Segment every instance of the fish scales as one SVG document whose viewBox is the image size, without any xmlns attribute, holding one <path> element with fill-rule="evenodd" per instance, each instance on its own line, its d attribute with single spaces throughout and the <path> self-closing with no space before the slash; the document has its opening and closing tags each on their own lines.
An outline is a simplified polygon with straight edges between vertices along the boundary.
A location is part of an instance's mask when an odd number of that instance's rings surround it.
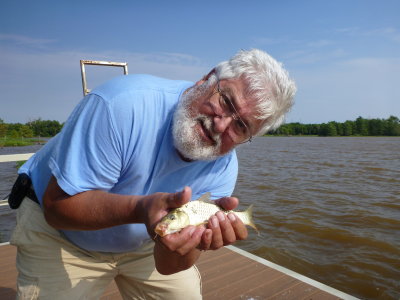
<svg viewBox="0 0 400 300">
<path fill-rule="evenodd" d="M 155 230 L 158 235 L 163 236 L 176 232 L 190 225 L 196 226 L 208 223 L 210 217 L 219 211 L 221 211 L 227 214 L 231 212 L 235 214 L 244 224 L 252 227 L 257 230 L 252 219 L 252 204 L 245 212 L 229 211 L 223 210 L 213 202 L 210 199 L 210 193 L 206 193 L 201 197 L 182 206 L 173 210 L 164 217 L 157 225 Z"/>
</svg>

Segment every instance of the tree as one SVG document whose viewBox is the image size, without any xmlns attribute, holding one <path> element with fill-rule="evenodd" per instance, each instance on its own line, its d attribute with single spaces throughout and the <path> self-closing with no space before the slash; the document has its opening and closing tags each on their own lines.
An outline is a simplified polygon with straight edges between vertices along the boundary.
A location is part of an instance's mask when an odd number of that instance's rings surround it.
<svg viewBox="0 0 400 300">
<path fill-rule="evenodd" d="M 27 125 L 23 125 L 20 129 L 20 131 L 19 132 L 21 137 L 28 138 L 33 137 L 33 133 L 32 129 L 28 126 Z"/>
<path fill-rule="evenodd" d="M 345 136 L 349 136 L 353 135 L 353 122 L 351 121 L 346 121 L 343 126 L 343 135 Z"/>
<path fill-rule="evenodd" d="M 386 123 L 385 134 L 391 136 L 400 136 L 400 119 L 394 116 L 390 116 L 387 120 Z"/>
<path fill-rule="evenodd" d="M 348 120 L 342 123 L 332 121 L 328 123 L 318 124 L 311 124 L 291 123 L 285 124 L 270 134 L 297 135 L 308 135 L 331 136 L 345 136 L 360 135 L 367 136 L 365 135 L 384 136 L 382 135 L 391 136 L 400 136 L 400 121 L 398 117 L 391 116 L 387 119 L 366 119 L 359 117 L 354 121 Z"/>
<path fill-rule="evenodd" d="M 4 122 L 0 117 L 0 137 L 6 137 L 8 129 L 8 125 L 4 123 Z"/>
<path fill-rule="evenodd" d="M 384 135 L 385 126 L 384 125 L 385 121 L 381 119 L 370 119 L 372 120 L 368 120 L 369 135 L 378 136 Z"/>
<path fill-rule="evenodd" d="M 12 129 L 8 134 L 11 138 L 16 139 L 16 138 L 20 138 L 20 134 L 18 130 L 14 129 Z"/>
<path fill-rule="evenodd" d="M 54 121 L 46 120 L 41 120 L 40 118 L 33 121 L 27 123 L 27 124 L 33 131 L 34 136 L 51 137 L 57 134 L 61 130 L 62 126 L 58 121 L 52 120 Z"/>
<path fill-rule="evenodd" d="M 335 136 L 336 135 L 343 136 L 344 134 L 343 123 L 333 122 L 331 123 L 335 126 L 336 132 Z"/>
<path fill-rule="evenodd" d="M 361 116 L 356 119 L 356 134 L 362 135 L 365 136 L 369 135 L 368 126 L 367 120 L 362 118 Z"/>
</svg>

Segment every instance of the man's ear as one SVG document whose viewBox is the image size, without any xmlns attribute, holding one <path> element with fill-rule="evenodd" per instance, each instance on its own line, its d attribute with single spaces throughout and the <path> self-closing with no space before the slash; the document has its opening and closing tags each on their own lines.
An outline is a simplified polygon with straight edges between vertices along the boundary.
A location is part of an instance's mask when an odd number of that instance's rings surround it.
<svg viewBox="0 0 400 300">
<path fill-rule="evenodd" d="M 209 79 L 210 76 L 215 73 L 215 69 L 214 67 L 211 71 L 200 80 L 195 83 L 195 85 L 200 85 L 202 84 Z"/>
</svg>

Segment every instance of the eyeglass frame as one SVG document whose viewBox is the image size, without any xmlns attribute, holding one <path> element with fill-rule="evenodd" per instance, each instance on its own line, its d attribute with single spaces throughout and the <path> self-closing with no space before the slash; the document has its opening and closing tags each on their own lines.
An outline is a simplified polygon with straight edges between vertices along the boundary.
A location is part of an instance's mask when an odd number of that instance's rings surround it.
<svg viewBox="0 0 400 300">
<path fill-rule="evenodd" d="M 230 117 L 235 121 L 241 123 L 251 135 L 248 138 L 241 142 L 237 143 L 238 144 L 251 143 L 253 138 L 253 136 L 250 129 L 242 119 L 239 114 L 235 106 L 231 100 L 230 98 L 226 97 L 227 96 L 221 92 L 220 85 L 219 86 L 220 81 L 218 79 L 217 86 L 217 90 L 209 97 L 211 101 L 211 97 L 217 93 L 220 95 L 219 104 L 222 108 L 220 99 L 223 98 L 223 101 L 228 103 L 229 107 L 233 108 L 233 113 L 232 111 L 227 114 L 226 111 L 224 115 L 218 114 L 216 113 L 214 109 L 213 110 L 216 115 L 220 117 Z"/>
</svg>

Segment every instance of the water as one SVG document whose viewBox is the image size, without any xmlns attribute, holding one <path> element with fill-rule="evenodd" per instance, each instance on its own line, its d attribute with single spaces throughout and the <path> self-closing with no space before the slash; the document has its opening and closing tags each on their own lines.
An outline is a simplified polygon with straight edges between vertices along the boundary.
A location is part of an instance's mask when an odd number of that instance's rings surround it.
<svg viewBox="0 0 400 300">
<path fill-rule="evenodd" d="M 249 239 L 237 244 L 240 248 L 355 296 L 364 299 L 400 299 L 400 138 L 372 137 L 323 138 L 311 137 L 270 137 L 256 139 L 250 144 L 241 146 L 238 151 L 240 169 L 237 186 L 234 193 L 241 201 L 241 208 L 246 208 L 251 202 L 255 204 L 255 222 L 260 232 L 259 237 L 251 228 Z M 7 193 L 16 175 L 15 163 L 1 163 L 0 168 L 0 196 Z M 0 233 L 7 238 L 14 217 L 13 212 L 9 215 L 0 215 Z M 0 149 L 0 154 L 34 152 L 34 150 L 26 148 Z M 3 181 L 11 184 L 4 190 Z"/>
<path fill-rule="evenodd" d="M 359 138 L 272 137 L 257 139 L 251 144 L 238 149 L 240 168 L 238 183 L 234 193 L 241 201 L 244 206 L 254 202 L 256 223 L 262 233 L 260 237 L 252 231 L 248 241 L 238 243 L 240 247 L 250 252 L 355 296 L 365 299 L 400 299 L 400 142 L 400 138 Z"/>
<path fill-rule="evenodd" d="M 0 165 L 0 243 L 4 242 L 9 240 L 12 230 L 15 225 L 15 219 L 16 211 L 9 209 L 5 202 L 1 200 L 6 198 L 10 192 L 10 190 L 17 177 L 17 173 L 16 162 L 2 162 Z M 31 145 L 33 146 L 15 147 L 0 147 L 0 155 L 30 153 L 34 153 L 40 149 L 44 145 Z"/>
</svg>

